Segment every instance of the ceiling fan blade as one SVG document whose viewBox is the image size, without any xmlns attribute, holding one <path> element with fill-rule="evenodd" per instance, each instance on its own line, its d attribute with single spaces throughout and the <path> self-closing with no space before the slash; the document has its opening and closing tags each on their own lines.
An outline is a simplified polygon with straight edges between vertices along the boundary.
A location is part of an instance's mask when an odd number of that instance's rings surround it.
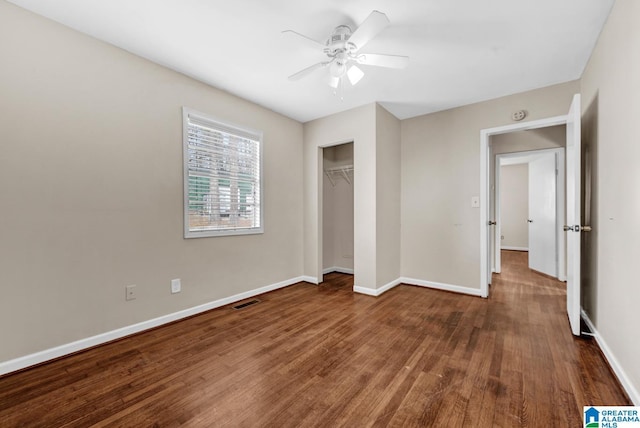
<svg viewBox="0 0 640 428">
<path fill-rule="evenodd" d="M 290 35 L 298 38 L 303 40 L 313 48 L 323 50 L 326 46 L 325 44 L 317 41 L 309 37 L 295 31 L 291 30 L 285 30 L 281 32 L 284 35 Z"/>
<path fill-rule="evenodd" d="M 349 42 L 355 45 L 356 51 L 365 45 L 379 33 L 391 23 L 384 13 L 374 10 L 354 32 L 349 38 Z"/>
<path fill-rule="evenodd" d="M 378 54 L 362 54 L 357 56 L 357 61 L 359 64 L 391 68 L 402 69 L 407 67 L 409 63 L 409 57 L 405 56 L 394 55 Z"/>
<path fill-rule="evenodd" d="M 303 69 L 292 75 L 288 77 L 289 80 L 294 81 L 298 80 L 310 74 L 317 69 L 325 67 L 331 63 L 329 62 L 320 62 Z"/>
</svg>

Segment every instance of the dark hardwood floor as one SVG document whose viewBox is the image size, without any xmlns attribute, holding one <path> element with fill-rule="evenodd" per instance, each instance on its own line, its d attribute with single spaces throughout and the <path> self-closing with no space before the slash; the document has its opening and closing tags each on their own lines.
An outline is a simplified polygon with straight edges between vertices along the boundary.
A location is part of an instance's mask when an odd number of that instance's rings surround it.
<svg viewBox="0 0 640 428">
<path fill-rule="evenodd" d="M 401 285 L 376 298 L 352 293 L 352 276 L 330 273 L 320 287 L 303 283 L 259 296 L 261 302 L 238 311 L 225 307 L 0 379 L 0 427 L 27 426 L 56 427 L 64 426 L 137 427 L 155 426 L 234 427 L 364 426 L 529 427 L 551 426 L 568 427 L 582 426 L 582 405 L 629 405 L 628 401 L 593 340 L 572 337 L 565 311 L 565 284 L 528 271 L 525 253 L 504 251 L 502 275 L 495 275 L 489 300 L 405 285 Z"/>
</svg>

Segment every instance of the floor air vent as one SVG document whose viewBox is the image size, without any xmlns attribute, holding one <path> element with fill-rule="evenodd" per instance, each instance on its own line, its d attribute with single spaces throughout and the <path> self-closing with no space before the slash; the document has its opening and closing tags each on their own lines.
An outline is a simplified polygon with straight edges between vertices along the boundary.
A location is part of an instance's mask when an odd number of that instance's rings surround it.
<svg viewBox="0 0 640 428">
<path fill-rule="evenodd" d="M 255 304 L 260 303 L 260 300 L 254 299 L 255 300 L 248 301 L 237 305 L 232 307 L 233 309 L 238 310 L 242 309 Z"/>
</svg>

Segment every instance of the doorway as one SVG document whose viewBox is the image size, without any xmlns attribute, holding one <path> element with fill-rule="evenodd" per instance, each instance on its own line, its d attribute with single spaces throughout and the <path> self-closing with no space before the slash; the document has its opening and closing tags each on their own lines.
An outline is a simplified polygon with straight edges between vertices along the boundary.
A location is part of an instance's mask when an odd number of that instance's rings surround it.
<svg viewBox="0 0 640 428">
<path fill-rule="evenodd" d="M 334 272 L 349 274 L 354 274 L 354 171 L 353 142 L 322 148 L 322 166 L 323 174 L 322 197 L 322 271 L 323 275 Z"/>
<path fill-rule="evenodd" d="M 566 244 L 563 228 L 565 213 L 565 193 L 564 148 L 555 148 L 495 155 L 495 188 L 494 209 L 496 222 L 493 240 L 494 255 L 493 270 L 496 274 L 501 272 L 501 249 L 524 251 L 528 251 L 528 265 L 530 269 L 540 272 L 563 281 L 566 281 Z M 544 134 L 548 144 L 565 146 L 565 126 L 557 126 L 546 130 Z"/>
<path fill-rule="evenodd" d="M 501 151 L 496 147 L 501 143 L 497 142 L 496 138 L 521 131 L 538 130 L 567 124 L 567 115 L 543 119 L 481 130 L 480 147 L 480 184 L 480 205 L 485 208 L 480 210 L 480 283 L 481 297 L 489 297 L 489 286 L 495 261 L 495 228 L 493 228 L 495 215 L 495 196 L 491 193 L 495 188 L 495 173 L 490 173 L 495 167 L 495 152 Z M 524 150 L 511 143 L 505 143 L 512 148 L 511 152 Z"/>
<path fill-rule="evenodd" d="M 566 125 L 566 143 L 565 147 L 566 169 L 566 224 L 562 227 L 566 233 L 567 305 L 567 313 L 571 330 L 574 335 L 580 335 L 580 321 L 581 315 L 580 294 L 581 274 L 580 252 L 581 232 L 587 232 L 591 230 L 590 226 L 582 224 L 581 209 L 581 99 L 580 94 L 575 94 L 570 104 L 566 115 L 480 130 L 480 205 L 485 208 L 480 210 L 480 288 L 482 297 L 489 297 L 489 285 L 491 281 L 491 248 L 489 228 L 495 226 L 495 221 L 490 219 L 490 180 L 489 167 L 491 159 L 490 138 L 495 135 L 505 134 L 515 131 L 523 131 L 544 128 L 557 125 Z"/>
</svg>

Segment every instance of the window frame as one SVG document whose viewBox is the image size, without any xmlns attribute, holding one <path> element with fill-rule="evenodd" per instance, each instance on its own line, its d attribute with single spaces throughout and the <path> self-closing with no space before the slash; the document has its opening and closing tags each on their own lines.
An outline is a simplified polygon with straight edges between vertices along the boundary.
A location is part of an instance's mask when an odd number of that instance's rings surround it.
<svg viewBox="0 0 640 428">
<path fill-rule="evenodd" d="M 183 106 L 182 110 L 183 114 L 183 212 L 184 234 L 184 239 L 210 237 L 264 234 L 264 182 L 263 177 L 264 173 L 263 164 L 263 132 L 234 124 Z M 258 142 L 259 188 L 259 218 L 260 226 L 256 227 L 237 229 L 230 228 L 217 230 L 206 230 L 194 231 L 190 229 L 189 218 L 189 144 L 188 137 L 190 117 L 211 125 L 212 128 L 227 133 L 237 133 L 238 136 L 253 139 Z"/>
</svg>

